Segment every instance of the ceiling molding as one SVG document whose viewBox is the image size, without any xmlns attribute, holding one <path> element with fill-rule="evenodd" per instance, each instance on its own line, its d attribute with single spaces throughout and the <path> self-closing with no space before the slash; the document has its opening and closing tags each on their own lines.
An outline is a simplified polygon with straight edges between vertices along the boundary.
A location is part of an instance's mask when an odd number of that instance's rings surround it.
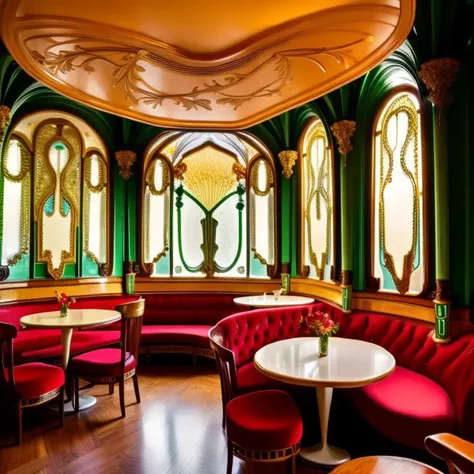
<svg viewBox="0 0 474 474">
<path fill-rule="evenodd" d="M 187 36 L 178 37 L 180 31 L 200 26 L 186 23 L 192 15 L 164 26 L 160 36 L 176 38 L 175 43 L 167 43 L 146 29 L 146 19 L 131 17 L 129 29 L 123 16 L 118 15 L 120 27 L 112 25 L 114 14 L 102 15 L 103 5 L 91 21 L 94 3 L 89 0 L 63 2 L 58 15 L 56 2 L 38 7 L 36 0 L 8 0 L 3 6 L 1 13 L 2 38 L 14 58 L 27 73 L 53 89 L 73 99 L 105 111 L 151 124 L 168 127 L 237 129 L 246 128 L 325 94 L 359 77 L 379 63 L 403 42 L 410 30 L 414 19 L 415 7 L 413 0 L 355 0 L 316 1 L 312 12 L 286 22 L 263 28 L 253 17 L 247 1 L 234 2 L 233 7 L 243 17 L 222 19 L 231 31 L 233 25 L 248 26 L 250 36 L 233 43 L 228 38 L 224 49 L 220 49 L 211 33 L 207 39 L 205 31 L 212 31 L 214 18 L 200 33 L 195 49 L 191 51 Z M 158 15 L 160 6 L 153 0 L 142 0 L 140 9 L 147 8 L 148 16 Z M 275 6 L 282 17 L 284 4 L 289 12 L 293 4 L 276 0 Z M 110 2 L 110 8 L 119 10 L 128 4 L 122 0 Z M 180 19 L 179 10 L 183 5 L 176 5 L 174 15 L 168 6 L 169 18 Z M 335 9 L 327 6 L 335 3 L 340 4 Z M 197 8 L 192 1 L 188 8 Z"/>
</svg>

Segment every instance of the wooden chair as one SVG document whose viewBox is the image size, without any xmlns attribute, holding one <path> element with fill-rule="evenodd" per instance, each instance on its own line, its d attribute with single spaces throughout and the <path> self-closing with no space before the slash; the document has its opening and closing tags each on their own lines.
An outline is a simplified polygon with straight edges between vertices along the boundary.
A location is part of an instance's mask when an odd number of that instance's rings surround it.
<svg viewBox="0 0 474 474">
<path fill-rule="evenodd" d="M 469 474 L 474 473 L 474 444 L 460 438 L 452 434 L 447 433 L 435 434 L 437 435 L 428 436 L 425 440 L 425 446 L 432 454 L 446 461 L 447 462 L 450 474 Z"/>
<path fill-rule="evenodd" d="M 59 415 L 60 424 L 62 428 L 64 421 L 64 397 L 65 375 L 62 368 L 55 366 L 38 362 L 13 366 L 13 341 L 17 336 L 17 328 L 13 325 L 0 322 L 0 392 L 2 396 L 2 404 L 4 399 L 10 399 L 15 404 L 17 420 L 16 438 L 17 444 L 21 444 L 22 434 L 22 409 L 45 403 L 59 396 Z"/>
<path fill-rule="evenodd" d="M 122 314 L 121 348 L 107 348 L 95 350 L 76 356 L 71 360 L 70 369 L 74 379 L 75 393 L 74 397 L 76 414 L 79 410 L 79 378 L 94 384 L 109 385 L 109 393 L 113 395 L 115 383 L 119 384 L 120 405 L 122 417 L 126 417 L 124 390 L 124 385 L 126 380 L 133 378 L 134 387 L 137 403 L 140 403 L 138 376 L 136 372 L 138 361 L 139 348 L 145 303 L 145 299 L 141 299 L 120 305 L 115 308 Z"/>
</svg>

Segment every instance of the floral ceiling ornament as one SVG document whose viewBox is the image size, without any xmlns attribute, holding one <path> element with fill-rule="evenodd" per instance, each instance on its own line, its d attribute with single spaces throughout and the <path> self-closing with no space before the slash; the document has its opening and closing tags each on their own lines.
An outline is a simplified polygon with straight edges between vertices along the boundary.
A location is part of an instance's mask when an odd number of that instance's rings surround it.
<svg viewBox="0 0 474 474">
<path fill-rule="evenodd" d="M 338 150 L 340 154 L 344 155 L 344 166 L 346 166 L 346 157 L 349 152 L 353 150 L 353 145 L 351 144 L 351 140 L 355 132 L 356 128 L 356 122 L 349 120 L 340 120 L 342 121 L 335 122 L 330 128 L 333 134 L 337 141 L 338 146 Z"/>
<path fill-rule="evenodd" d="M 131 172 L 131 168 L 135 162 L 137 157 L 136 153 L 132 151 L 128 150 L 124 150 L 115 152 L 115 158 L 120 168 L 119 174 L 126 180 L 127 180 L 134 174 Z"/>
<path fill-rule="evenodd" d="M 10 120 L 10 113 L 11 111 L 9 107 L 5 105 L 0 105 L 0 141 L 3 140 L 5 132 L 9 124 Z"/>
<path fill-rule="evenodd" d="M 279 153 L 279 158 L 283 168 L 282 174 L 286 177 L 285 178 L 289 179 L 293 173 L 293 167 L 295 163 L 298 158 L 298 152 L 293 150 L 284 150 Z"/>
<path fill-rule="evenodd" d="M 437 58 L 429 61 L 421 65 L 421 69 L 419 72 L 419 76 L 430 92 L 428 98 L 439 110 L 438 123 L 441 124 L 442 109 L 452 102 L 453 97 L 449 91 L 449 89 L 456 80 L 460 65 L 458 60 L 451 58 Z"/>
</svg>

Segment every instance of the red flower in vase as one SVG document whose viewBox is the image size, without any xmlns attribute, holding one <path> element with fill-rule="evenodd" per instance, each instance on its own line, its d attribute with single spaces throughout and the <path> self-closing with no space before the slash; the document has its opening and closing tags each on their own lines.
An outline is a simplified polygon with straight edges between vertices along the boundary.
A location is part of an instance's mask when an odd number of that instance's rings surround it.
<svg viewBox="0 0 474 474">
<path fill-rule="evenodd" d="M 339 329 L 339 324 L 330 319 L 328 314 L 321 311 L 314 310 L 314 311 L 302 315 L 299 322 L 299 327 L 303 334 L 314 336 L 318 337 L 324 335 L 332 335 L 336 334 Z"/>
<path fill-rule="evenodd" d="M 65 293 L 60 293 L 56 291 L 55 293 L 59 304 L 62 306 L 65 305 L 68 307 L 73 303 L 75 303 L 76 299 L 72 297 L 68 297 Z"/>
</svg>

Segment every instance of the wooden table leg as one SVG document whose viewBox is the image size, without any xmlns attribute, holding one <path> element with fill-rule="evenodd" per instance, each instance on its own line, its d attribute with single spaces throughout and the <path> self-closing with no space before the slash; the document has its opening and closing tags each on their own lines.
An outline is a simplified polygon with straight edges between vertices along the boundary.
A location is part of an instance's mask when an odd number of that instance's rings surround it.
<svg viewBox="0 0 474 474">
<path fill-rule="evenodd" d="M 327 443 L 327 438 L 329 418 L 333 391 L 333 388 L 327 387 L 317 387 L 316 391 L 320 421 L 321 439 L 321 443 L 308 448 L 301 449 L 300 453 L 301 457 L 307 461 L 318 465 L 331 466 L 336 466 L 350 460 L 350 455 L 345 450 L 332 446 Z"/>
</svg>

